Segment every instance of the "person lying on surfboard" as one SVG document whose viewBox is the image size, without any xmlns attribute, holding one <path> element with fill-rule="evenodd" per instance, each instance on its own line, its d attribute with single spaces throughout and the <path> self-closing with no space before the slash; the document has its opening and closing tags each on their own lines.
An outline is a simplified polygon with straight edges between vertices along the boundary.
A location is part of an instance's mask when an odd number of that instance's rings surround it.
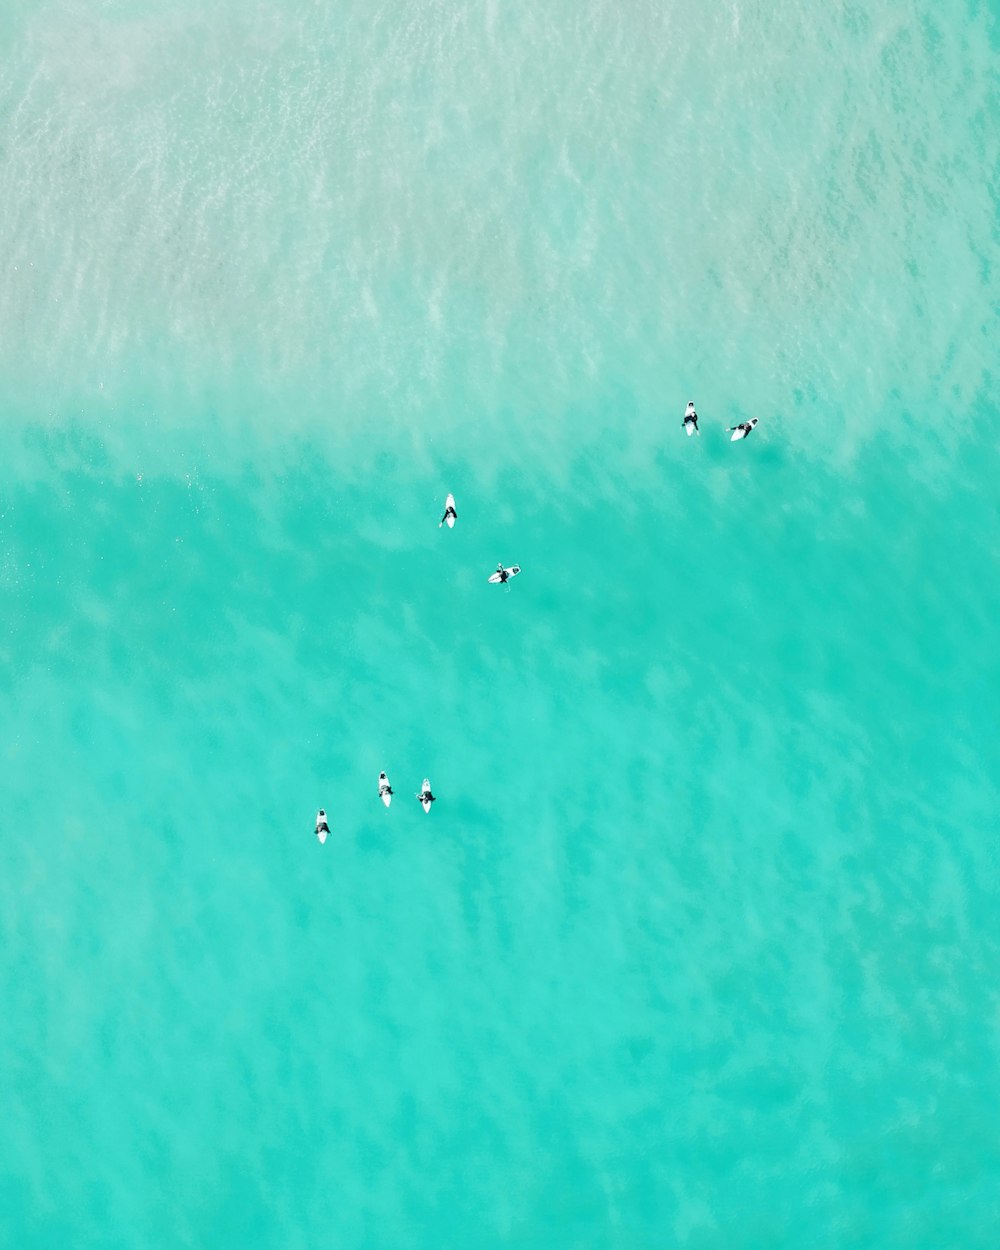
<svg viewBox="0 0 1000 1250">
<path fill-rule="evenodd" d="M 750 421 L 741 423 L 733 427 L 728 427 L 729 431 L 733 433 L 733 439 L 730 441 L 735 441 L 739 438 L 745 438 L 749 436 L 758 422 L 758 418 L 754 417 Z"/>
<path fill-rule="evenodd" d="M 503 584 L 505 589 L 509 590 L 508 582 L 522 571 L 519 565 L 514 565 L 506 568 L 499 562 L 496 571 L 490 574 L 487 580 L 490 584 Z"/>
<path fill-rule="evenodd" d="M 689 401 L 684 416 L 682 425 L 688 435 L 692 433 L 693 426 L 693 432 L 700 435 L 698 427 L 698 418 L 693 401 Z"/>
<path fill-rule="evenodd" d="M 379 795 L 383 796 L 387 795 L 391 796 L 394 792 L 391 787 L 386 774 L 383 771 L 379 776 Z"/>
<path fill-rule="evenodd" d="M 316 835 L 322 842 L 329 833 L 329 827 L 327 822 L 325 810 L 321 809 L 317 812 L 316 829 Z"/>
<path fill-rule="evenodd" d="M 452 502 L 452 496 L 449 495 L 444 514 L 439 524 L 440 529 L 451 517 L 451 524 L 457 519 L 457 512 Z"/>
</svg>

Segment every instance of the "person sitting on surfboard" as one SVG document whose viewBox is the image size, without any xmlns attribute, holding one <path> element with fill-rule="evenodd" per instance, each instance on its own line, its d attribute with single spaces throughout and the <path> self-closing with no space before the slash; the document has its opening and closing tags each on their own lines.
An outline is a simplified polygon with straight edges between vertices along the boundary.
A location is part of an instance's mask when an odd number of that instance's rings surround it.
<svg viewBox="0 0 1000 1250">
<path fill-rule="evenodd" d="M 499 561 L 496 572 L 500 583 L 505 584 L 509 579 L 511 575 L 505 567 Z"/>
<path fill-rule="evenodd" d="M 689 401 L 685 413 L 682 425 L 686 432 L 690 435 L 691 431 L 689 427 L 693 427 L 694 433 L 701 435 L 698 426 L 698 418 L 693 401 Z"/>
<path fill-rule="evenodd" d="M 734 434 L 739 433 L 740 437 L 744 438 L 748 437 L 758 422 L 758 418 L 754 417 L 750 421 L 741 423 L 734 427 L 729 427 L 729 431 L 733 432 Z"/>
<path fill-rule="evenodd" d="M 443 526 L 451 518 L 453 523 L 457 518 L 457 512 L 451 500 L 453 496 L 449 495 L 444 514 L 439 524 L 439 528 Z"/>
<path fill-rule="evenodd" d="M 394 792 L 390 785 L 386 774 L 383 771 L 379 776 L 379 796 L 389 795 L 393 795 Z"/>
<path fill-rule="evenodd" d="M 317 812 L 316 831 L 316 835 L 321 841 L 325 839 L 325 836 L 329 834 L 329 827 L 327 822 L 325 810 L 321 809 Z"/>
<path fill-rule="evenodd" d="M 424 789 L 415 796 L 423 803 L 433 803 L 437 799 L 432 793 L 429 787 Z"/>
</svg>

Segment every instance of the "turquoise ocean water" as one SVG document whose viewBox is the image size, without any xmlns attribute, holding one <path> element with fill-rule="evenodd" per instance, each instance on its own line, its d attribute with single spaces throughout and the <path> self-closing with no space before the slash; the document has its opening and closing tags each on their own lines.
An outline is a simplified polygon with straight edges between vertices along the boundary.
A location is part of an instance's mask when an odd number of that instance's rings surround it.
<svg viewBox="0 0 1000 1250">
<path fill-rule="evenodd" d="M 993 3 L 616 0 L 340 0 L 12 0 L 0 10 L 0 1071 L 0 1243 L 16 1248 L 253 1248 L 994 1248 L 1000 1236 L 1000 1039 L 997 307 L 998 10 Z M 485 583 L 498 558 L 525 568 L 508 594 Z M 754 414 L 762 421 L 749 441 L 730 446 L 724 428 Z M 427 774 L 440 800 L 427 819 L 411 797 Z M 436 525 L 450 489 L 461 516 L 453 533 Z M 375 794 L 384 767 L 399 796 L 387 813 Z M 679 428 L 689 398 L 701 414 L 700 440 Z M 334 827 L 324 848 L 311 831 L 320 804 Z"/>
</svg>

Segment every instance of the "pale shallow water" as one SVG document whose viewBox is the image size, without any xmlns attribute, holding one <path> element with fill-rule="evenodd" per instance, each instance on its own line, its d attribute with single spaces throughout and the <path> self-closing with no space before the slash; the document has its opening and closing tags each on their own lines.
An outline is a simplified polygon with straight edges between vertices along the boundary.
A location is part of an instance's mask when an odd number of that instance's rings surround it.
<svg viewBox="0 0 1000 1250">
<path fill-rule="evenodd" d="M 0 379 L 0 644 L 2 847 L 0 1226 L 16 1246 L 993 1247 L 1000 1218 L 997 749 L 996 12 L 987 6 L 672 4 L 168 4 L 13 4 L 0 17 Z M 498 558 L 525 567 L 509 594 L 485 584 Z M 754 413 L 762 422 L 749 442 L 731 447 L 723 428 Z M 441 800 L 427 819 L 411 796 L 427 774 Z M 461 513 L 454 533 L 436 526 L 449 488 Z M 695 397 L 703 436 L 684 439 L 679 420 Z M 381 767 L 400 796 L 387 813 L 376 798 Z M 311 834 L 318 805 L 333 816 L 325 848 Z"/>
</svg>

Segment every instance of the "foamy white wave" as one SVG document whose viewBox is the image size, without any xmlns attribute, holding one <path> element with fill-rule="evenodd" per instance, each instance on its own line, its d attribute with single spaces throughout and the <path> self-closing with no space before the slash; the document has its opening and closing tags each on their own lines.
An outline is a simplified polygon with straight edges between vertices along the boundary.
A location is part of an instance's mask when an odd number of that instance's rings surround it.
<svg viewBox="0 0 1000 1250">
<path fill-rule="evenodd" d="M 319 6 L 293 16 L 274 5 L 225 5 L 156 17 L 94 16 L 87 5 L 47 2 L 16 24 L 0 88 L 0 264 L 0 360 L 11 383 L 50 399 L 53 412 L 101 398 L 110 423 L 129 421 L 144 394 L 167 426 L 206 406 L 235 430 L 251 388 L 272 403 L 278 429 L 306 434 L 335 422 L 420 453 L 414 425 L 461 434 L 465 421 L 487 420 L 500 434 L 510 415 L 538 455 L 558 456 L 562 436 L 598 394 L 621 395 L 624 444 L 648 445 L 633 425 L 706 392 L 722 426 L 750 412 L 781 422 L 782 438 L 846 458 L 885 425 L 908 437 L 930 397 L 962 418 L 985 388 L 997 290 L 988 263 L 994 208 L 980 185 L 992 67 L 983 21 L 904 20 L 887 0 L 867 14 L 807 13 L 788 2 L 765 12 L 714 11 L 590 0 L 566 14 L 425 4 L 391 15 L 373 5 Z"/>
</svg>

